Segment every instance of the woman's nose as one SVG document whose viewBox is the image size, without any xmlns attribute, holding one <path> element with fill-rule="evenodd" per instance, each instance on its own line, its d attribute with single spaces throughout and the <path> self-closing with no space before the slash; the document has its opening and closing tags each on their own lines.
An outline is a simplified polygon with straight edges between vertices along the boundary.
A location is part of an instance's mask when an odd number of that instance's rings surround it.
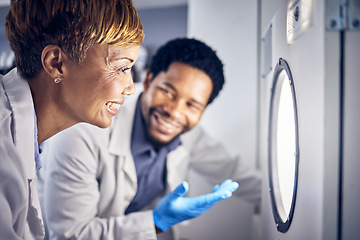
<svg viewBox="0 0 360 240">
<path fill-rule="evenodd" d="M 134 94 L 136 89 L 135 88 L 135 87 L 132 77 L 130 77 L 129 80 L 127 87 L 124 88 L 123 94 L 125 95 L 129 95 Z"/>
</svg>

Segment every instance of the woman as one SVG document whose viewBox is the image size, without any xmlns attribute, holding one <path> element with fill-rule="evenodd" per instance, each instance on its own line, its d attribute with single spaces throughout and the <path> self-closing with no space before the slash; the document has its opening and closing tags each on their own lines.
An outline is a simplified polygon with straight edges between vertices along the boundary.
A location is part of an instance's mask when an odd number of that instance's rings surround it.
<svg viewBox="0 0 360 240">
<path fill-rule="evenodd" d="M 103 128 L 110 126 L 112 118 L 124 101 L 124 96 L 135 92 L 130 70 L 138 56 L 139 49 L 144 37 L 142 25 L 131 0 L 11 0 L 11 7 L 6 19 L 6 33 L 15 56 L 16 68 L 4 76 L 0 76 L 0 142 L 0 236 L 5 239 L 40 239 L 44 236 L 37 190 L 36 170 L 41 166 L 38 160 L 39 144 L 60 131 L 80 122 L 86 122 Z"/>
</svg>

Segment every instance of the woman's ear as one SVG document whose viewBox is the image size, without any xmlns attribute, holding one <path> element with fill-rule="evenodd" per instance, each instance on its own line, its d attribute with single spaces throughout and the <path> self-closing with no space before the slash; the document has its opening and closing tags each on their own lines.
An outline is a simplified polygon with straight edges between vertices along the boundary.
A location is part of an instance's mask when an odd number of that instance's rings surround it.
<svg viewBox="0 0 360 240">
<path fill-rule="evenodd" d="M 43 67 L 46 72 L 54 79 L 62 76 L 63 72 L 62 68 L 63 68 L 64 59 L 67 58 L 65 54 L 59 46 L 53 45 L 48 45 L 43 49 L 41 57 Z"/>
<path fill-rule="evenodd" d="M 153 74 L 148 68 L 145 79 L 143 83 L 143 91 L 146 91 L 149 87 L 151 83 L 151 82 L 153 79 Z"/>
</svg>

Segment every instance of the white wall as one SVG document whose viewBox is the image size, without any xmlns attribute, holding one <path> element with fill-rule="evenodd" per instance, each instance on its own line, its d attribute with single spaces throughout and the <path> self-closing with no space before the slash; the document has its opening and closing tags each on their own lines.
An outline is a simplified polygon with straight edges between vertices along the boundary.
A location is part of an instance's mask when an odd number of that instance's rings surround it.
<svg viewBox="0 0 360 240">
<path fill-rule="evenodd" d="M 145 38 L 143 42 L 143 46 L 147 48 L 148 52 L 148 60 L 150 61 L 160 46 L 164 44 L 171 39 L 182 37 L 186 37 L 187 33 L 187 5 L 180 5 L 182 6 L 164 7 L 164 6 L 156 8 L 143 8 L 137 11 L 140 17 L 144 28 Z"/>
<path fill-rule="evenodd" d="M 255 166 L 256 148 L 257 80 L 257 1 L 233 0 L 188 0 L 188 36 L 202 40 L 215 49 L 225 66 L 225 72 L 226 82 L 224 88 L 218 97 L 206 110 L 200 124 L 212 135 L 224 143 L 232 154 L 240 154 L 244 161 L 248 161 L 250 165 Z M 193 220 L 186 230 L 182 231 L 183 239 L 227 239 L 250 240 L 252 233 L 252 219 L 253 209 L 251 205 L 238 199 L 232 198 L 219 203 L 209 212 L 197 219 Z M 194 194 L 209 191 L 212 187 L 203 182 L 196 174 L 191 173 L 190 190 Z"/>
<path fill-rule="evenodd" d="M 0 6 L 9 6 L 10 4 L 10 0 L 0 0 Z"/>
<path fill-rule="evenodd" d="M 167 1 L 161 0 L 133 0 L 134 5 L 137 10 L 155 8 L 159 8 L 170 7 L 186 5 L 187 4 L 187 0 L 165 0 Z"/>
<path fill-rule="evenodd" d="M 202 40 L 215 49 L 225 66 L 225 72 L 226 82 L 224 88 L 217 99 L 208 107 L 202 120 L 202 125 L 206 127 L 211 133 L 229 146 L 229 150 L 234 153 L 241 153 L 244 159 L 254 161 L 255 152 L 256 122 L 257 52 L 257 1 L 222 0 L 221 4 L 216 0 L 190 0 L 188 4 L 189 11 L 188 16 L 188 36 L 197 38 Z"/>
<path fill-rule="evenodd" d="M 325 8 L 327 1 L 313 1 L 313 23 L 310 28 L 295 40 L 291 45 L 287 44 L 286 39 L 287 0 L 276 1 L 279 8 L 272 22 L 272 64 L 273 68 L 280 57 L 286 60 L 291 68 L 297 99 L 299 131 L 299 170 L 294 218 L 289 229 L 286 233 L 280 233 L 276 229 L 270 202 L 270 195 L 267 189 L 269 185 L 268 180 L 264 181 L 262 203 L 263 239 L 299 240 L 306 239 L 333 240 L 338 239 L 338 212 L 340 157 L 339 140 L 340 126 L 339 87 L 340 80 L 339 33 L 335 31 L 327 31 L 325 27 Z M 263 175 L 268 179 L 267 163 L 268 159 L 268 114 L 270 94 L 273 72 L 269 72 L 261 81 L 261 139 L 261 159 L 263 163 Z M 345 63 L 347 67 L 357 68 L 357 62 L 355 58 Z M 358 197 L 356 203 L 350 205 L 352 213 L 359 216 L 356 206 L 359 198 Z M 357 124 L 350 127 L 354 138 L 358 132 Z M 358 230 L 358 217 L 345 226 L 348 227 L 353 222 Z M 350 194 L 341 197 L 355 200 L 354 196 Z M 360 239 L 354 235 L 345 239 Z M 351 234 L 350 229 L 344 230 L 344 234 Z M 349 168 L 356 168 L 356 164 L 349 164 Z M 352 78 L 358 80 L 358 74 L 354 74 Z M 355 89 L 357 85 L 351 84 L 351 90 Z M 345 155 L 356 153 L 343 151 Z M 269 17 L 269 12 L 261 14 Z M 358 168 L 353 170 L 358 175 Z M 348 142 L 359 142 L 354 139 Z M 345 76 L 351 76 L 346 71 Z M 264 11 L 267 7 L 261 6 Z M 355 49 L 350 49 L 353 54 Z M 344 146 L 350 146 L 346 142 Z M 345 172 L 343 176 L 349 176 Z M 353 183 L 357 181 L 353 178 Z M 356 161 L 358 158 L 351 159 Z"/>
<path fill-rule="evenodd" d="M 260 22 L 261 28 L 261 35 L 265 31 L 267 27 L 274 15 L 277 11 L 283 2 L 282 0 L 261 0 L 260 9 L 261 7 L 261 24 Z"/>
</svg>

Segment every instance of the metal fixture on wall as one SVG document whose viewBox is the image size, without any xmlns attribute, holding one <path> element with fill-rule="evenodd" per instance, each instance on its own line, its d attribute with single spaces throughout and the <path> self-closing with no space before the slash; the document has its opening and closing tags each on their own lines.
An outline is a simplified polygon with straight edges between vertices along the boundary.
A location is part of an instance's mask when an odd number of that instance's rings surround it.
<svg viewBox="0 0 360 240">
<path fill-rule="evenodd" d="M 293 217 L 295 207 L 297 187 L 299 156 L 299 148 L 298 123 L 296 97 L 294 83 L 289 66 L 285 60 L 280 58 L 274 72 L 271 96 L 270 109 L 268 149 L 270 194 L 272 207 L 277 230 L 284 233 L 288 231 Z"/>
</svg>

